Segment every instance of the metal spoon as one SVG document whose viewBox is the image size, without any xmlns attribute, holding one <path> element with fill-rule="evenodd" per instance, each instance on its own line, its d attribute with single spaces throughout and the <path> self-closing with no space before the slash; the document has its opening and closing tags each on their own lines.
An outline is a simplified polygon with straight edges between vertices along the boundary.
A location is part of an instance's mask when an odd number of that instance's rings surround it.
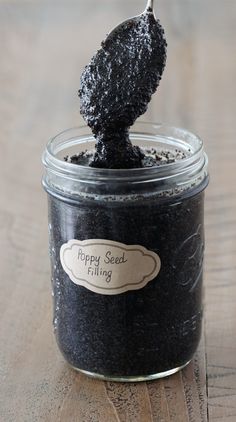
<svg viewBox="0 0 236 422">
<path fill-rule="evenodd" d="M 108 40 L 117 32 L 124 26 L 125 26 L 130 23 L 132 24 L 132 23 L 136 21 L 143 15 L 147 13 L 151 13 L 155 18 L 154 9 L 154 0 L 148 0 L 147 3 L 147 5 L 144 11 L 144 12 L 139 15 L 132 18 L 130 18 L 126 20 L 113 29 L 108 35 L 106 41 Z"/>
<path fill-rule="evenodd" d="M 154 0 L 148 0 L 147 5 L 145 11 L 146 12 L 154 13 Z"/>
</svg>

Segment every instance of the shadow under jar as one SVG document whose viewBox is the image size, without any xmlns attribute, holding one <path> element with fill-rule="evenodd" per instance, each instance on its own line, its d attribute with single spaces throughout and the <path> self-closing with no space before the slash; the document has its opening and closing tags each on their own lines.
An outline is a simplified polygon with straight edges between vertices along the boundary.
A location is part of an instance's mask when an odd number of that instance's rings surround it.
<svg viewBox="0 0 236 422">
<path fill-rule="evenodd" d="M 195 135 L 182 129 L 146 123 L 138 123 L 132 128 L 131 137 L 133 144 L 149 148 L 172 151 L 177 149 L 186 153 L 186 157 L 173 163 L 147 168 L 124 170 L 97 169 L 65 162 L 62 157 L 94 148 L 94 140 L 87 127 L 71 129 L 60 134 L 49 142 L 43 156 L 45 171 L 43 184 L 48 194 L 50 250 L 54 307 L 54 329 L 59 349 L 72 367 L 94 377 L 119 381 L 143 381 L 170 375 L 188 364 L 197 348 L 201 334 L 202 310 L 202 286 L 204 243 L 204 191 L 208 183 L 207 157 L 203 149 L 202 141 Z"/>
</svg>

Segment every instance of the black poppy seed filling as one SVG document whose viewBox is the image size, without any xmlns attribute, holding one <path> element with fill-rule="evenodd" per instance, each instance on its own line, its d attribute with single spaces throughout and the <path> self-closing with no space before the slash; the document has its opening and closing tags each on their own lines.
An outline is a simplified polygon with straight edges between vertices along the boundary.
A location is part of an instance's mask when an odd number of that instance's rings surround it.
<svg viewBox="0 0 236 422">
<path fill-rule="evenodd" d="M 184 197 L 182 193 L 169 197 L 149 199 L 144 197 L 137 201 L 119 202 L 114 203 L 100 200 L 82 200 L 76 204 L 63 201 L 53 196 L 49 196 L 49 219 L 51 223 L 50 235 L 54 299 L 54 323 L 55 333 L 59 348 L 67 361 L 75 368 L 107 376 L 146 376 L 170 370 L 185 364 L 192 358 L 201 337 L 202 307 L 202 279 L 204 240 L 203 214 L 204 210 L 204 192 L 199 192 L 204 186 L 196 191 L 196 187 Z M 60 262 L 60 247 L 70 239 L 84 240 L 93 238 L 114 240 L 127 244 L 139 244 L 159 254 L 163 266 L 158 276 L 142 289 L 111 296 L 97 294 L 81 286 L 75 285 L 63 269 Z"/>
<path fill-rule="evenodd" d="M 81 77 L 81 88 L 79 92 L 81 103 L 81 113 L 96 138 L 96 153 L 90 166 L 104 168 L 137 168 L 142 167 L 142 160 L 144 156 L 139 147 L 133 146 L 129 138 L 129 129 L 140 115 L 145 114 L 152 95 L 156 91 L 162 76 L 166 61 L 166 43 L 163 29 L 152 13 L 147 12 L 123 25 L 102 43 L 102 47 L 92 59 L 90 63 L 85 69 Z"/>
</svg>

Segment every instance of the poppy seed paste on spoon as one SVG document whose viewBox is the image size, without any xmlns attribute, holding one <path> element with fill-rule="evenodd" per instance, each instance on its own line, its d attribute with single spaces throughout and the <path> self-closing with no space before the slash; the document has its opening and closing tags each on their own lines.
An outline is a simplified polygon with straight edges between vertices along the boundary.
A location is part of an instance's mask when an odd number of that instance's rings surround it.
<svg viewBox="0 0 236 422">
<path fill-rule="evenodd" d="M 162 76 L 166 61 L 166 49 L 167 45 L 164 35 L 164 31 L 159 22 L 155 17 L 151 7 L 147 7 L 144 13 L 121 24 L 112 32 L 102 44 L 102 47 L 91 60 L 90 64 L 86 66 L 81 78 L 81 88 L 79 92 L 81 103 L 80 112 L 94 134 L 96 141 L 96 151 L 90 167 L 121 169 L 142 167 L 143 153 L 138 146 L 133 146 L 129 138 L 129 129 L 140 115 L 145 114 L 152 95 L 156 91 Z"/>
</svg>

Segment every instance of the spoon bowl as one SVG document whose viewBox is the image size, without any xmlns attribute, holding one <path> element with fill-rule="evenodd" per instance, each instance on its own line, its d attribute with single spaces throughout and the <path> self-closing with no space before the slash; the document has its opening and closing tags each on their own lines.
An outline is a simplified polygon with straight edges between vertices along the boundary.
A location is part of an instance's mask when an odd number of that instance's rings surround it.
<svg viewBox="0 0 236 422">
<path fill-rule="evenodd" d="M 141 16 L 147 13 L 151 13 L 155 18 L 154 9 L 154 0 L 148 0 L 147 5 L 143 13 L 134 17 L 128 19 L 124 21 L 114 28 L 108 35 L 106 40 L 108 40 L 113 37 L 115 33 L 119 32 L 123 27 L 133 23 L 139 19 L 140 17 Z"/>
</svg>

